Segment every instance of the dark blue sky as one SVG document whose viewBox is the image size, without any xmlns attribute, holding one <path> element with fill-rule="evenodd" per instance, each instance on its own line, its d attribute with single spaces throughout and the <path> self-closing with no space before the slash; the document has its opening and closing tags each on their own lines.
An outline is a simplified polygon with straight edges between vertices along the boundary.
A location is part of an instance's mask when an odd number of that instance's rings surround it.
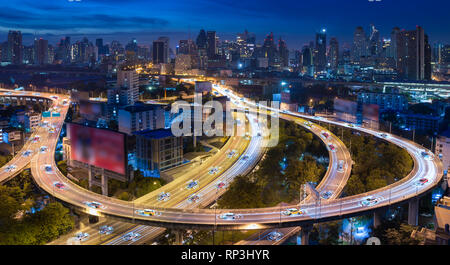
<svg viewBox="0 0 450 265">
<path fill-rule="evenodd" d="M 34 34 L 49 39 L 52 44 L 63 35 L 70 34 L 74 40 L 86 36 L 92 40 L 99 35 L 107 42 L 116 39 L 126 43 L 131 37 L 136 37 L 139 43 L 148 44 L 158 36 L 165 35 L 171 38 L 171 46 L 175 45 L 179 39 L 190 37 L 195 38 L 201 28 L 208 30 L 216 30 L 221 39 L 233 39 L 235 34 L 246 29 L 257 34 L 257 42 L 261 42 L 265 35 L 272 31 L 278 39 L 280 35 L 287 41 L 289 48 L 299 48 L 307 42 L 314 39 L 315 32 L 324 27 L 328 30 L 328 39 L 335 35 L 341 43 L 350 42 L 355 27 L 361 25 L 368 31 L 370 23 L 376 25 L 382 36 L 388 36 L 393 26 L 397 26 L 403 29 L 413 29 L 417 25 L 424 27 L 432 42 L 438 41 L 450 43 L 450 0 L 381 0 L 381 2 L 371 2 L 364 0 L 196 0 L 72 0 L 0 0 L 0 39 L 5 40 L 7 29 L 18 29 L 24 33 L 24 43 L 30 43 Z"/>
</svg>

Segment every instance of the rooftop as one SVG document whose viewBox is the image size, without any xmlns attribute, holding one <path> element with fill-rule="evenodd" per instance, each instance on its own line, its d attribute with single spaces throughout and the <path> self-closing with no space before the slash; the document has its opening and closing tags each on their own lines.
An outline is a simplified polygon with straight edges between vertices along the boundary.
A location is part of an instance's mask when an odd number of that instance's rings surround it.
<svg viewBox="0 0 450 265">
<path fill-rule="evenodd" d="M 141 136 L 150 139 L 160 139 L 170 137 L 174 137 L 174 136 L 171 131 L 171 129 L 158 129 L 154 130 L 151 130 L 139 131 L 132 133 L 137 136 Z"/>
</svg>

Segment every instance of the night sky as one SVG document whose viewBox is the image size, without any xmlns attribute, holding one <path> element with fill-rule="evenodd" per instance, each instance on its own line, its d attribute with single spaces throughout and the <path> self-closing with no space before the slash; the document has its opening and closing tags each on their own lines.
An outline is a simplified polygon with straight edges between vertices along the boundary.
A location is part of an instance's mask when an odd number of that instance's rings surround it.
<svg viewBox="0 0 450 265">
<path fill-rule="evenodd" d="M 86 36 L 92 41 L 99 36 L 104 38 L 106 43 L 116 39 L 124 44 L 133 37 L 137 37 L 138 43 L 148 44 L 159 36 L 170 36 L 173 48 L 179 39 L 195 38 L 201 28 L 208 30 L 216 30 L 221 39 L 234 39 L 236 33 L 242 32 L 246 29 L 257 34 L 257 42 L 261 43 L 265 35 L 272 31 L 277 39 L 280 36 L 286 40 L 289 48 L 300 48 L 306 43 L 314 39 L 314 33 L 322 28 L 328 29 L 328 39 L 335 35 L 341 43 L 350 43 L 355 26 L 362 25 L 368 33 L 370 24 L 374 24 L 380 31 L 382 36 L 389 37 L 392 27 L 397 26 L 403 29 L 414 29 L 416 25 L 421 25 L 430 37 L 431 42 L 438 42 L 450 43 L 450 0 L 381 0 L 381 2 L 369 2 L 369 0 L 271 0 L 125 0 L 78 0 L 82 2 L 71 2 L 67 0 L 0 0 L 0 40 L 6 40 L 6 32 L 10 29 L 21 30 L 24 35 L 24 44 L 30 44 L 35 35 L 49 40 L 54 44 L 62 35 L 70 35 L 74 41 Z"/>
</svg>

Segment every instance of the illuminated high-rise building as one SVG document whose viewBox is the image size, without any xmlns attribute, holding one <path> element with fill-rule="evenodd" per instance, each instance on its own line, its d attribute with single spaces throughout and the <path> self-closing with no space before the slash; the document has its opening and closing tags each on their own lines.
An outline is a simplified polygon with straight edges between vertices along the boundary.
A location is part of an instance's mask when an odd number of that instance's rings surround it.
<svg viewBox="0 0 450 265">
<path fill-rule="evenodd" d="M 326 62 L 327 64 L 326 55 L 327 44 L 326 39 L 326 29 L 322 29 L 320 32 L 316 33 L 315 53 L 314 60 L 314 64 L 316 68 L 316 71 L 324 71 L 326 68 Z"/>
<path fill-rule="evenodd" d="M 333 37 L 330 40 L 329 61 L 331 69 L 336 70 L 337 70 L 339 59 L 339 44 L 337 39 Z"/>
<path fill-rule="evenodd" d="M 7 49 L 6 53 L 7 61 L 11 63 L 12 64 L 22 64 L 23 62 L 23 52 L 22 39 L 22 35 L 20 31 L 9 31 L 8 36 Z"/>
<path fill-rule="evenodd" d="M 353 40 L 352 52 L 352 61 L 355 62 L 359 62 L 361 57 L 363 57 L 367 56 L 367 37 L 365 33 L 363 28 L 360 26 L 355 29 Z"/>
<path fill-rule="evenodd" d="M 431 48 L 428 42 L 428 36 L 425 34 L 424 29 L 419 26 L 415 30 L 407 31 L 400 31 L 399 37 L 397 45 L 398 57 L 397 67 L 399 73 L 402 78 L 410 80 L 427 80 L 431 79 Z"/>
</svg>

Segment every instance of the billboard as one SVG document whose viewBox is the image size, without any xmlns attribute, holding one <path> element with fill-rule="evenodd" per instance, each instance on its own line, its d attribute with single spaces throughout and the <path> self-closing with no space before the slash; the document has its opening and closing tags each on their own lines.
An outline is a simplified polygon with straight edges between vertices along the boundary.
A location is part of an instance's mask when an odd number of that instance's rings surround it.
<svg viewBox="0 0 450 265">
<path fill-rule="evenodd" d="M 71 159 L 85 163 L 124 175 L 126 174 L 125 138 L 124 134 L 104 129 L 93 128 L 71 123 L 69 126 L 68 134 L 71 144 Z"/>
<path fill-rule="evenodd" d="M 336 98 L 335 100 L 334 98 L 334 110 L 338 119 L 352 123 L 356 123 L 357 106 L 357 102 L 341 99 Z"/>
<path fill-rule="evenodd" d="M 364 104 L 363 107 L 363 119 L 368 120 L 374 121 L 378 122 L 379 118 L 379 105 L 373 104 Z"/>
</svg>

